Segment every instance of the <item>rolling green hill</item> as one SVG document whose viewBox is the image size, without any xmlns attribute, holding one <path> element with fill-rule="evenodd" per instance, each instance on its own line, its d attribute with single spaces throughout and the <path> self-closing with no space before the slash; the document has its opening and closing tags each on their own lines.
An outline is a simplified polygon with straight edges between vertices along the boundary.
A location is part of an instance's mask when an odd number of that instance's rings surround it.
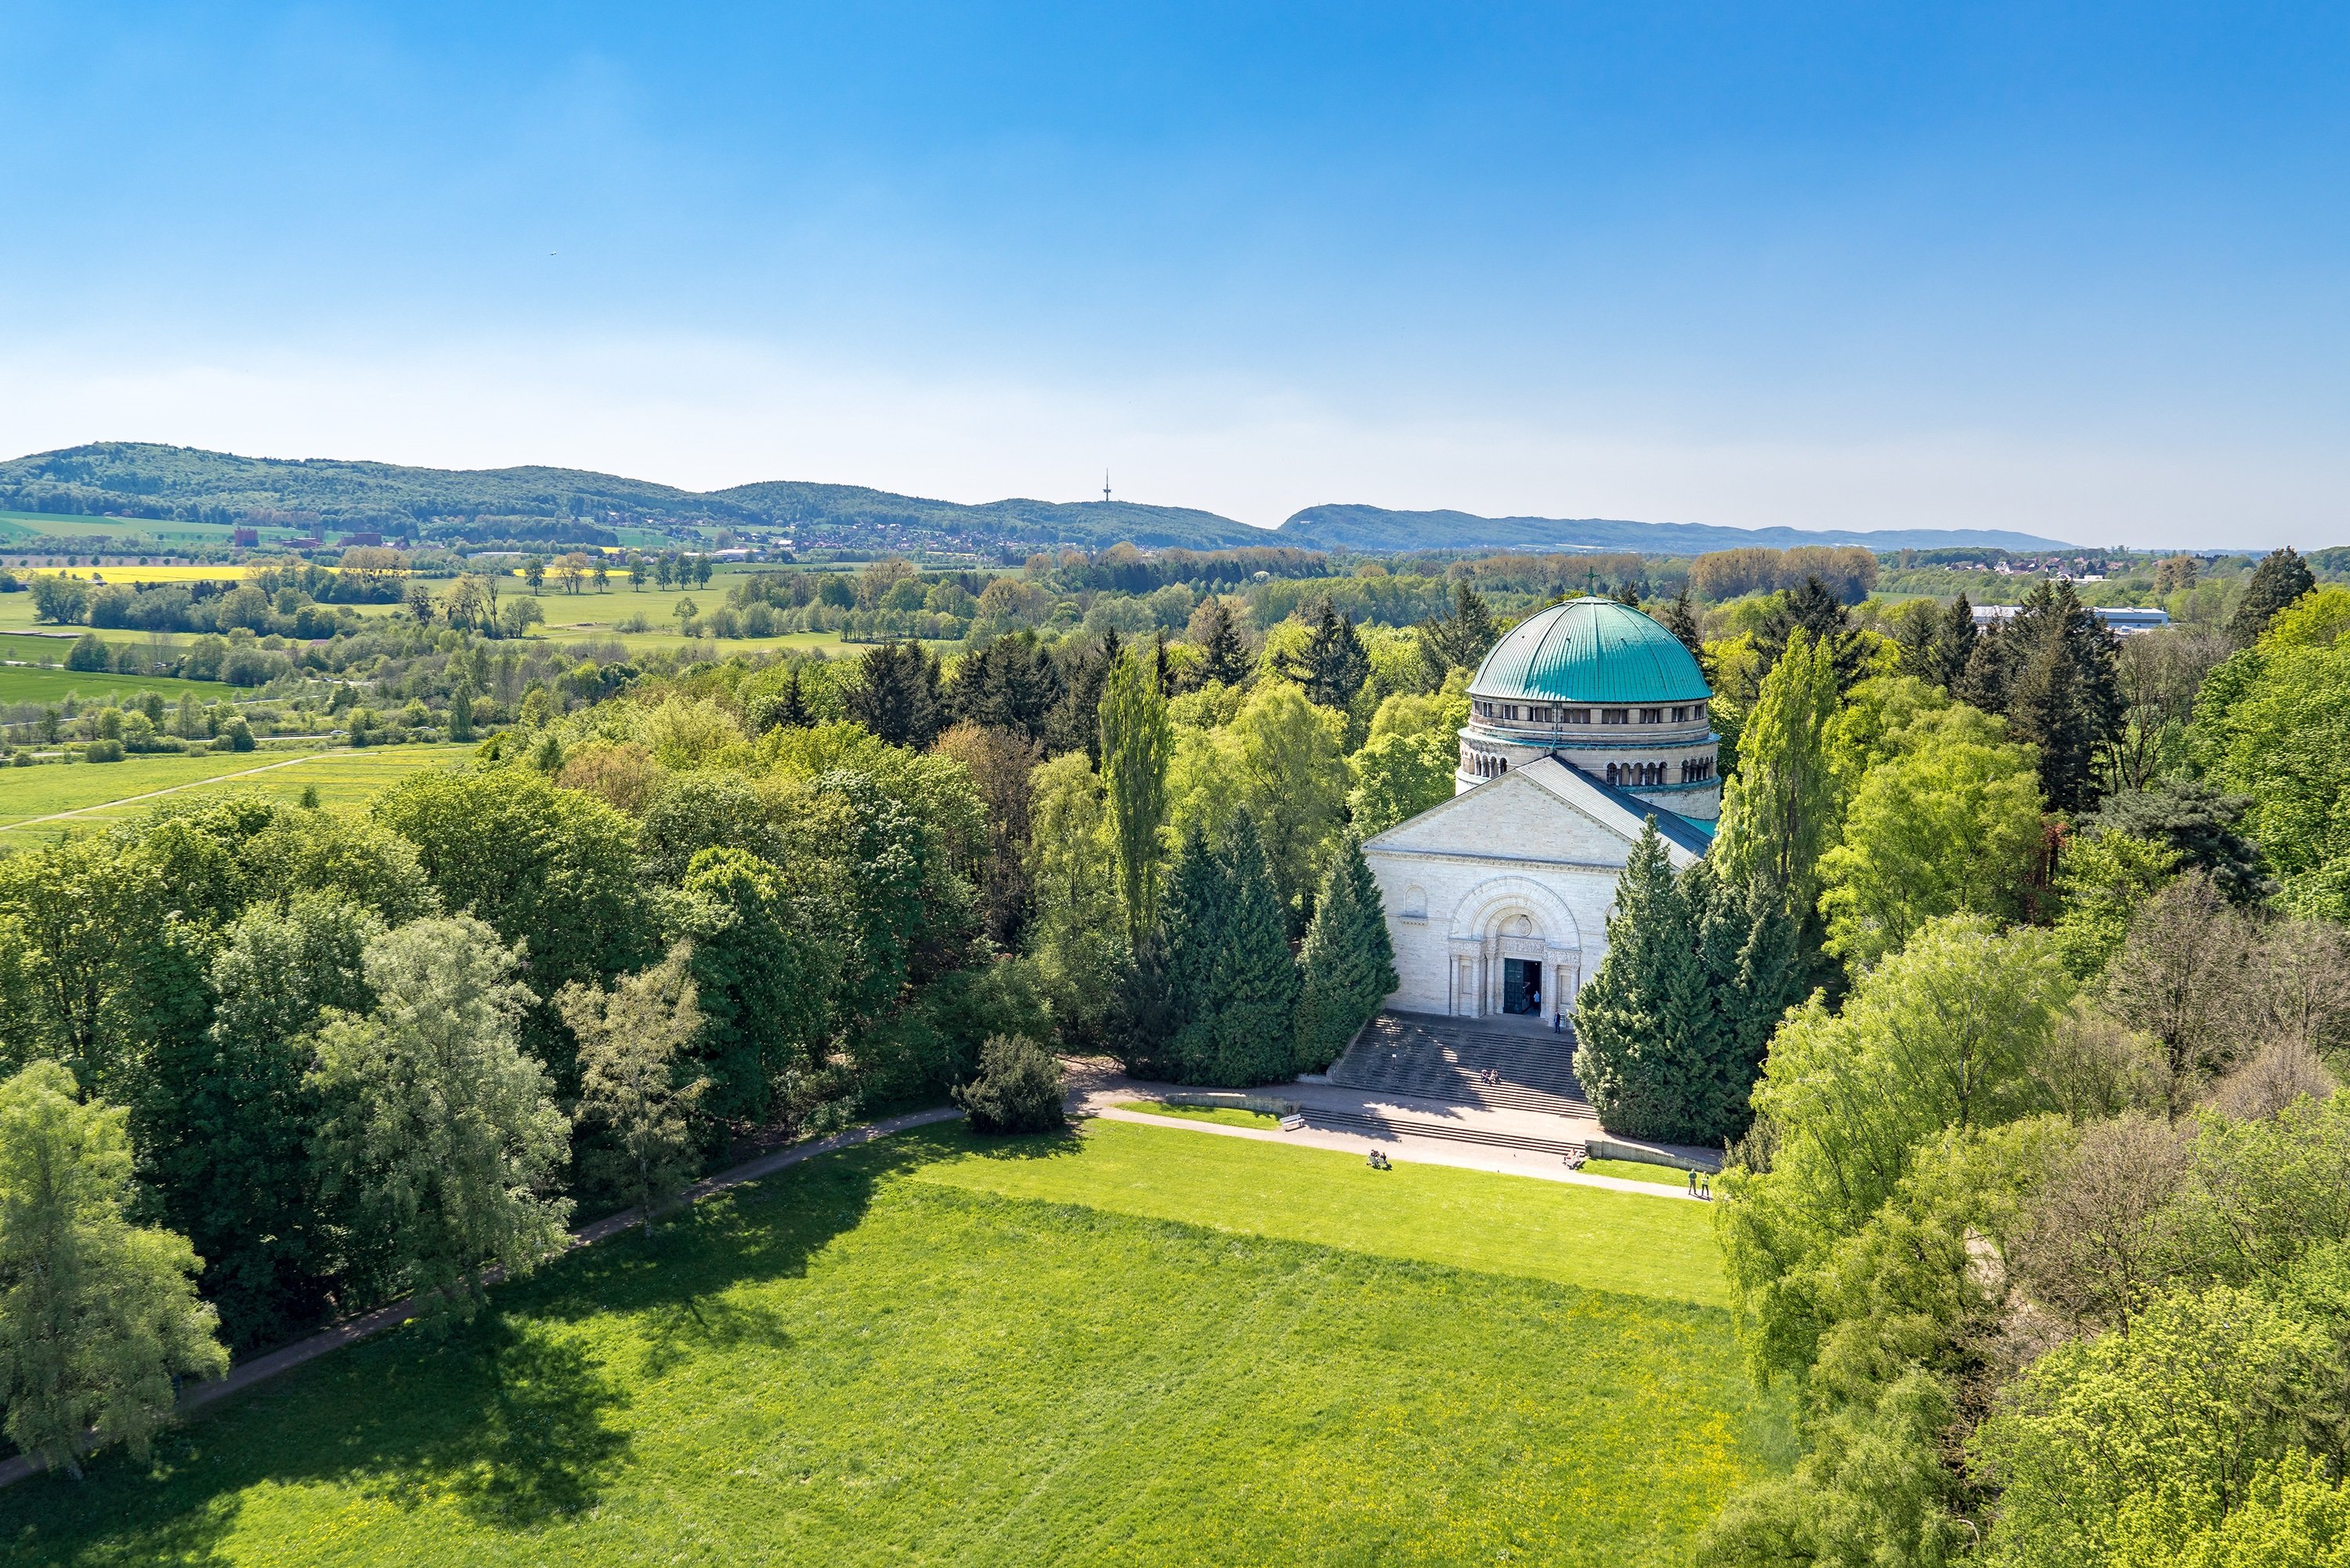
<svg viewBox="0 0 2350 1568">
<path fill-rule="evenodd" d="M 59 517 L 57 534 L 88 538 L 116 523 L 125 535 L 162 535 L 167 528 L 257 523 L 477 541 L 491 539 L 608 545 L 648 540 L 642 529 L 787 534 L 798 545 L 889 550 L 926 549 L 1017 553 L 1059 545 L 1097 548 L 1126 541 L 1146 548 L 1274 545 L 1380 554 L 1430 550 L 1629 550 L 1661 556 L 1752 545 L 1857 544 L 1878 549 L 1966 546 L 2034 551 L 2066 547 L 2057 541 L 1999 530 L 1799 531 L 1599 519 L 1488 518 L 1454 511 L 1402 512 L 1365 505 L 1310 506 L 1271 531 L 1199 509 L 1118 501 L 1060 503 L 1018 498 L 968 504 L 844 485 L 775 480 L 703 493 L 593 472 L 534 466 L 463 472 L 339 459 L 264 459 L 149 443 L 108 441 L 0 462 L 0 532 L 22 539 L 42 531 L 41 517 Z"/>
</svg>

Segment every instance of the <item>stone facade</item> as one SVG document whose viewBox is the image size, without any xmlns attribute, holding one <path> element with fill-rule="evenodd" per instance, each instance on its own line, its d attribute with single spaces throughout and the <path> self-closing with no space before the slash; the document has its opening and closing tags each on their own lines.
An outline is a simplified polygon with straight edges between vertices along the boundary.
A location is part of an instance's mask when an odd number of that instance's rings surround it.
<svg viewBox="0 0 2350 1568">
<path fill-rule="evenodd" d="M 1505 995 L 1505 977 L 1537 965 L 1540 1015 L 1548 1021 L 1572 1010 L 1572 997 L 1600 963 L 1617 879 L 1653 806 L 1622 788 L 1613 788 L 1555 757 L 1544 755 L 1521 763 L 1368 840 L 1363 848 L 1386 909 L 1400 983 L 1387 1005 L 1405 1011 L 1472 1017 L 1521 1010 L 1526 994 Z M 1676 816 L 1657 813 L 1674 866 L 1692 864 L 1705 850 L 1704 835 Z"/>
</svg>

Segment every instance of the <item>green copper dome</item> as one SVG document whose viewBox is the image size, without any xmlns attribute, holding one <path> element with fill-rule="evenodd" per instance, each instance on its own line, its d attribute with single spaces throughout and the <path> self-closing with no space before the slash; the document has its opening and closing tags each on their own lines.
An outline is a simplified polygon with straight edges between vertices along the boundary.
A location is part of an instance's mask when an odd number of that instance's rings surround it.
<svg viewBox="0 0 2350 1568">
<path fill-rule="evenodd" d="M 1693 657 L 1674 635 L 1644 613 L 1609 598 L 1583 597 L 1543 610 L 1508 632 L 1485 658 L 1469 686 L 1473 697 L 1606 704 L 1625 704 L 1704 701 L 1712 696 Z"/>
</svg>

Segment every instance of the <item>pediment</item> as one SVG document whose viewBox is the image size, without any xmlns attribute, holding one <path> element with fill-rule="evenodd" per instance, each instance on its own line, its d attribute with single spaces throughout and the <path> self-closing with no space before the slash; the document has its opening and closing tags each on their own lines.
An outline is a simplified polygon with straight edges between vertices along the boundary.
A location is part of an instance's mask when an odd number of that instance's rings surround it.
<svg viewBox="0 0 2350 1568">
<path fill-rule="evenodd" d="M 1552 758 L 1544 758 L 1478 785 L 1367 840 L 1365 849 L 1549 859 L 1622 866 L 1642 831 L 1647 817 Z M 1699 856 L 1669 838 L 1666 850 L 1676 867 L 1691 864 Z"/>
</svg>

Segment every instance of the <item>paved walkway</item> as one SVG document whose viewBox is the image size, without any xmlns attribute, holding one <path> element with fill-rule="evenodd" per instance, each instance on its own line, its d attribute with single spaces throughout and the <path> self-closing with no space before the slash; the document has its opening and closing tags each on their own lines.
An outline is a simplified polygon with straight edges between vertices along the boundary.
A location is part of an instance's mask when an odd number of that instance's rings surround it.
<svg viewBox="0 0 2350 1568">
<path fill-rule="evenodd" d="M 222 1380 L 184 1386 L 176 1405 L 180 1415 L 199 1409 L 350 1345 L 407 1322 L 418 1311 L 412 1300 L 403 1299 L 239 1365 Z M 771 1175 L 814 1157 L 874 1140 L 899 1130 L 960 1118 L 961 1110 L 944 1107 L 900 1115 L 759 1157 L 694 1184 L 681 1197 L 688 1204 Z M 639 1222 L 634 1212 L 622 1212 L 572 1231 L 571 1247 L 590 1246 L 624 1232 Z M 0 1488 L 14 1484 L 44 1468 L 34 1455 L 19 1455 L 0 1462 Z"/>
<path fill-rule="evenodd" d="M 1069 1063 L 1072 1113 L 1211 1134 L 1333 1149 L 1366 1157 L 1375 1147 L 1407 1161 L 1499 1173 L 1692 1201 L 1682 1187 L 1592 1175 L 1568 1169 L 1556 1156 L 1410 1135 L 1361 1133 L 1311 1127 L 1291 1132 L 1229 1126 L 1190 1118 L 1160 1116 L 1116 1107 L 1117 1100 L 1158 1098 L 1168 1093 L 1199 1092 L 1180 1086 L 1127 1078 L 1107 1061 L 1087 1060 Z M 1425 1120 L 1453 1120 L 1463 1126 L 1545 1139 L 1581 1142 L 1603 1135 L 1596 1119 L 1463 1106 L 1325 1085 L 1294 1083 L 1263 1086 L 1254 1092 L 1333 1111 L 1401 1116 Z"/>
</svg>

